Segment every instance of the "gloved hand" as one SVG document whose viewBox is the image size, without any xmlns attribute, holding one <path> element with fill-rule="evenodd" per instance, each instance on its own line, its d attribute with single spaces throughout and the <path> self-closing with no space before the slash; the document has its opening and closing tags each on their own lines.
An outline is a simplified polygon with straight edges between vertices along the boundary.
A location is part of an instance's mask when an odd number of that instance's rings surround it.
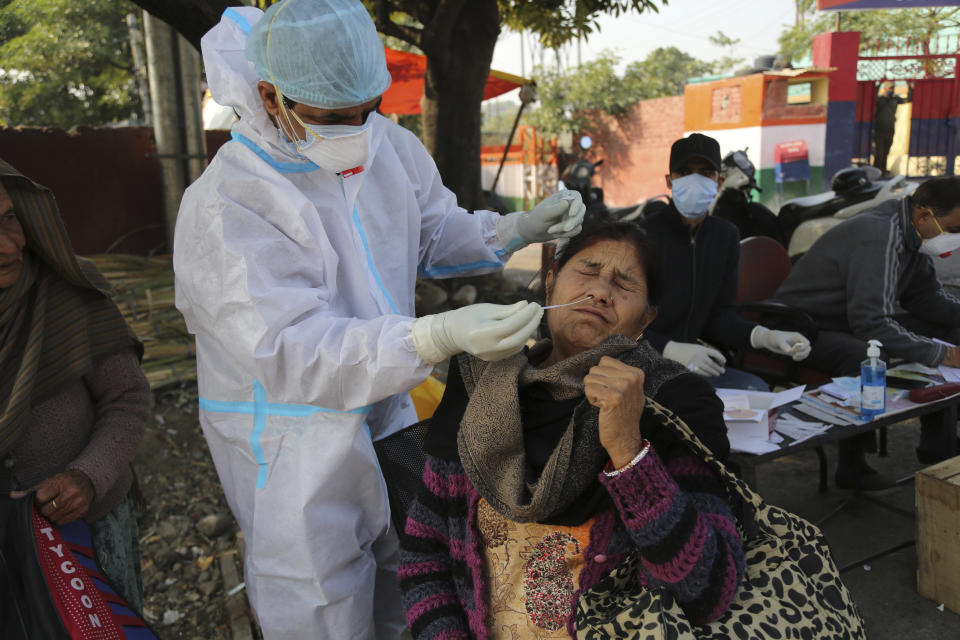
<svg viewBox="0 0 960 640">
<path fill-rule="evenodd" d="M 789 332 L 769 329 L 758 324 L 751 333 L 750 342 L 754 348 L 765 349 L 783 355 L 790 356 L 795 361 L 804 360 L 810 353 L 811 348 L 809 340 L 798 332 Z"/>
<path fill-rule="evenodd" d="M 580 231 L 586 208 L 578 191 L 562 190 L 550 196 L 539 203 L 529 212 L 517 212 L 502 216 L 497 220 L 496 227 L 499 240 L 506 250 L 513 251 L 530 243 L 547 241 L 555 238 L 576 236 Z"/>
<path fill-rule="evenodd" d="M 522 301 L 512 305 L 474 304 L 450 311 L 418 318 L 413 325 L 412 334 L 414 346 L 423 360 L 431 364 L 436 364 L 458 353 L 466 352 L 488 361 L 497 361 L 508 357 L 520 351 L 537 327 L 543 314 L 543 308 L 537 303 Z"/>
<path fill-rule="evenodd" d="M 704 345 L 671 341 L 665 345 L 663 352 L 664 357 L 678 362 L 694 373 L 705 376 L 714 376 L 721 375 L 725 370 L 723 366 L 727 360 L 718 350 Z"/>
</svg>

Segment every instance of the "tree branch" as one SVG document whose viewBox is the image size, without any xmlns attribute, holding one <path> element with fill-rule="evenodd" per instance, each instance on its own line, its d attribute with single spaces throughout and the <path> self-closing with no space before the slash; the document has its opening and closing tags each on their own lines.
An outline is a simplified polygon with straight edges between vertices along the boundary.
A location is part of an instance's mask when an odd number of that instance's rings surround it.
<svg viewBox="0 0 960 640">
<path fill-rule="evenodd" d="M 124 65 L 117 63 L 112 60 L 106 60 L 105 64 L 111 67 L 125 71 L 131 74 L 135 74 L 135 70 L 133 65 Z"/>
<path fill-rule="evenodd" d="M 388 0 L 376 0 L 375 5 L 375 20 L 378 30 L 385 35 L 395 37 L 409 43 L 422 49 L 421 44 L 423 34 L 421 29 L 395 23 L 390 17 L 390 13 L 402 11 L 401 9 Z"/>
</svg>

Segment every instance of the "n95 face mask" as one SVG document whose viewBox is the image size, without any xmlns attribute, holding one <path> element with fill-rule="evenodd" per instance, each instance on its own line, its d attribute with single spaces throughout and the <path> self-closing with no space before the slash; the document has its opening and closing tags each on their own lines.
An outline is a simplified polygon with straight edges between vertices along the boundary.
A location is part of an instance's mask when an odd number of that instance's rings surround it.
<svg viewBox="0 0 960 640">
<path fill-rule="evenodd" d="M 932 209 L 927 209 L 931 215 L 936 226 L 941 234 L 928 239 L 921 239 L 921 244 L 919 251 L 924 254 L 933 257 L 945 258 L 950 256 L 953 251 L 960 247 L 960 233 L 948 233 L 942 227 L 934 214 Z M 914 223 L 914 231 L 919 235 Z"/>
<path fill-rule="evenodd" d="M 369 161 L 371 143 L 370 128 L 371 120 L 376 114 L 370 113 L 364 125 L 316 125 L 304 123 L 295 112 L 281 105 L 283 113 L 282 118 L 287 119 L 289 114 L 305 129 L 306 140 L 297 139 L 289 135 L 286 126 L 281 134 L 294 139 L 293 143 L 299 153 L 322 168 L 337 173 L 363 166 Z M 288 119 L 289 130 L 294 129 Z"/>
<path fill-rule="evenodd" d="M 937 236 L 922 241 L 919 251 L 924 254 L 934 257 L 946 258 L 950 256 L 952 252 L 960 247 L 960 233 L 950 233 L 944 232 Z"/>
<path fill-rule="evenodd" d="M 717 194 L 718 190 L 718 182 L 699 174 L 695 173 L 672 181 L 672 198 L 677 209 L 685 218 L 692 219 L 698 218 L 706 213 Z"/>
</svg>

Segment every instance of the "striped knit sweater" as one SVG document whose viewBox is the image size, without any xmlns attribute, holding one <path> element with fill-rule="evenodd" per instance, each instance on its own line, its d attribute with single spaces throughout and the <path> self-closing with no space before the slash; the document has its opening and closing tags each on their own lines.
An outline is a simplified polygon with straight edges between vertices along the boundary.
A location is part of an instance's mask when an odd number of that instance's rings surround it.
<svg viewBox="0 0 960 640">
<path fill-rule="evenodd" d="M 638 465 L 613 478 L 599 475 L 614 504 L 598 514 L 591 529 L 589 546 L 584 550 L 586 563 L 579 576 L 580 591 L 591 588 L 623 561 L 630 550 L 639 549 L 644 569 L 641 579 L 646 586 L 670 589 L 693 624 L 717 620 L 729 607 L 744 570 L 743 548 L 720 479 L 708 465 L 679 444 L 662 451 L 652 450 Z M 487 639 L 487 593 L 476 519 L 480 496 L 458 462 L 427 456 L 421 493 L 411 507 L 401 546 L 399 575 L 408 625 L 415 639 Z M 578 591 L 573 595 L 567 627 L 572 637 Z"/>
</svg>

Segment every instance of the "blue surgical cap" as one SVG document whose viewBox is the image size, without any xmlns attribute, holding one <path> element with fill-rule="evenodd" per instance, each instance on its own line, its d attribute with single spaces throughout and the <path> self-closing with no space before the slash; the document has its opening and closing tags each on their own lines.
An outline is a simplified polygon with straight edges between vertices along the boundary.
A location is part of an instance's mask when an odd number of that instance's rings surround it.
<svg viewBox="0 0 960 640">
<path fill-rule="evenodd" d="M 284 95 L 297 102 L 318 108 L 337 109 L 359 105 L 378 97 L 389 87 L 391 80 L 386 64 L 384 47 L 368 12 L 359 0 L 285 0 L 271 6 L 251 30 L 246 45 L 246 57 L 253 62 L 260 78 L 276 85 Z"/>
</svg>

